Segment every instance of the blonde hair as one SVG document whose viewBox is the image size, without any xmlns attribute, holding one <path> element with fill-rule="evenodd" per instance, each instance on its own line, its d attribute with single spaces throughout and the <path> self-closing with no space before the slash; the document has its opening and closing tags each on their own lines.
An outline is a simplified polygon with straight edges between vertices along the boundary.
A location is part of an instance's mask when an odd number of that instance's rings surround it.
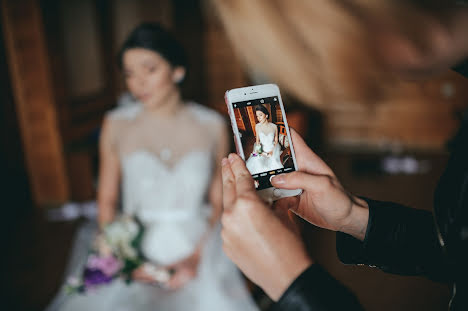
<svg viewBox="0 0 468 311">
<path fill-rule="evenodd" d="M 382 57 L 382 48 L 400 49 L 399 52 L 413 52 L 404 50 L 407 46 L 379 46 L 379 32 L 372 27 L 389 26 L 405 39 L 412 43 L 411 47 L 421 52 L 429 46 L 424 33 L 425 22 L 428 18 L 443 21 L 442 17 L 433 13 L 437 10 L 423 10 L 411 4 L 403 5 L 394 5 L 395 1 L 359 0 L 350 1 L 342 0 L 294 0 L 290 1 L 278 0 L 214 0 L 213 3 L 217 9 L 228 35 L 242 59 L 250 66 L 258 68 L 272 80 L 307 103 L 317 106 L 338 101 L 352 101 L 371 102 L 386 94 L 399 81 Z"/>
</svg>

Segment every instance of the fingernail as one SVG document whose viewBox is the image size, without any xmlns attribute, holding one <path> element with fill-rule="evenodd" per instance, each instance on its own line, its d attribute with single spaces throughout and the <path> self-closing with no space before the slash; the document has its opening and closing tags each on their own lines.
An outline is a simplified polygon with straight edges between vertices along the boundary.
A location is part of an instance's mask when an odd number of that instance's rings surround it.
<svg viewBox="0 0 468 311">
<path fill-rule="evenodd" d="M 235 157 L 233 153 L 231 153 L 230 155 L 229 153 L 228 159 L 231 164 L 234 160 L 235 158 Z"/>
<path fill-rule="evenodd" d="M 271 182 L 277 185 L 286 183 L 285 182 L 285 178 L 284 174 L 279 174 L 281 175 L 276 175 L 273 177 L 272 178 Z"/>
<path fill-rule="evenodd" d="M 221 165 L 224 166 L 227 164 L 228 164 L 228 159 L 227 158 L 223 158 L 221 162 Z"/>
</svg>

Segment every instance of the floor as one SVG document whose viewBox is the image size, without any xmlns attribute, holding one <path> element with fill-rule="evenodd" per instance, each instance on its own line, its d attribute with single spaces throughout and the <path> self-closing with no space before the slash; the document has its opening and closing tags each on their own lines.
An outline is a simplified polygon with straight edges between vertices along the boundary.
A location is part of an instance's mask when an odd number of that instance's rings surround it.
<svg viewBox="0 0 468 311">
<path fill-rule="evenodd" d="M 8 243 L 6 261 L 2 266 L 6 279 L 2 283 L 5 288 L 2 292 L 10 306 L 8 310 L 38 311 L 43 309 L 54 294 L 61 283 L 73 235 L 82 221 L 78 220 L 70 222 L 48 222 L 42 213 L 37 211 L 21 217 L 7 237 L 11 243 Z M 406 277 L 390 275 L 368 267 L 343 266 L 336 257 L 333 233 L 314 228 L 309 228 L 311 255 L 335 276 L 355 292 L 366 310 L 446 310 L 449 292 L 447 285 L 437 284 L 418 277 Z M 328 152 L 323 156 L 349 191 L 359 195 L 369 196 L 375 199 L 391 200 L 410 205 L 416 208 L 430 209 L 433 189 L 447 159 L 446 154 L 413 154 L 412 156 L 425 166 L 423 171 L 412 175 L 402 174 L 392 175 L 381 171 L 382 154 L 346 152 Z M 260 291 L 254 289 L 256 296 L 263 304 L 268 305 L 268 301 Z"/>
<path fill-rule="evenodd" d="M 6 274 L 8 287 L 7 296 L 10 306 L 8 310 L 34 311 L 43 310 L 57 289 L 62 279 L 73 236 L 81 221 L 65 222 L 47 222 L 42 214 L 37 213 L 18 223 L 13 236 L 14 241 L 11 245 L 6 265 L 8 269 Z"/>
</svg>

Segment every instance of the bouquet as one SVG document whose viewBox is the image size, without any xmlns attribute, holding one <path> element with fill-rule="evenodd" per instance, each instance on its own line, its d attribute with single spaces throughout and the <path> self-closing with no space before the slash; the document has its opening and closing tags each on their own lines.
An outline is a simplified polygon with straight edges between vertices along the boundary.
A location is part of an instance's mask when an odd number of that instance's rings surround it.
<svg viewBox="0 0 468 311">
<path fill-rule="evenodd" d="M 144 230 L 143 226 L 130 216 L 124 215 L 105 227 L 95 240 L 88 256 L 87 261 L 81 274 L 77 276 L 73 276 L 69 278 L 66 284 L 66 291 L 69 293 L 85 293 L 93 290 L 100 286 L 111 283 L 114 279 L 124 279 L 127 283 L 131 282 L 132 272 L 143 264 L 148 265 L 148 270 L 154 273 L 156 279 L 167 279 L 168 275 L 160 275 L 164 270 L 160 271 L 146 262 L 140 251 L 140 246 Z"/>
<path fill-rule="evenodd" d="M 254 149 L 252 153 L 252 156 L 258 156 L 262 154 L 263 153 L 262 146 L 259 144 L 255 143 L 254 145 Z"/>
</svg>

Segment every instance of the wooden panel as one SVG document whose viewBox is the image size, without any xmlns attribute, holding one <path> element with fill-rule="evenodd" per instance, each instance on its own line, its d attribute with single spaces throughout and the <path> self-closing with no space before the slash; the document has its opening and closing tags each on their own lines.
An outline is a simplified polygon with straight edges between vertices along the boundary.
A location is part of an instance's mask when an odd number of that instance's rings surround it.
<svg viewBox="0 0 468 311">
<path fill-rule="evenodd" d="M 234 112 L 237 123 L 237 126 L 240 131 L 244 131 L 246 130 L 246 126 L 245 125 L 241 114 L 239 109 L 234 109 Z"/>
<path fill-rule="evenodd" d="M 277 110 L 275 106 L 275 112 L 276 122 L 283 122 L 282 112 L 281 109 L 278 108 Z"/>
<path fill-rule="evenodd" d="M 98 92 L 104 88 L 106 80 L 102 68 L 103 60 L 100 51 L 100 40 L 94 0 L 69 0 L 60 2 L 61 22 L 64 35 L 63 39 L 66 65 L 67 81 L 69 93 L 70 97 L 77 97 Z"/>
<path fill-rule="evenodd" d="M 392 148 L 396 146 L 402 148 L 442 149 L 447 141 L 454 135 L 459 125 L 459 117 L 468 104 L 468 80 L 452 72 L 448 72 L 430 80 L 402 85 L 390 98 L 367 106 L 354 103 L 344 103 L 326 108 L 324 113 L 327 138 L 333 145 L 365 145 L 372 148 Z"/>
<path fill-rule="evenodd" d="M 182 97 L 194 100 L 202 104 L 207 105 L 207 96 L 205 80 L 203 78 L 204 69 L 205 65 L 203 40 L 204 32 L 201 9 L 201 1 L 171 0 L 172 8 L 172 25 L 171 29 L 175 36 L 185 49 L 188 64 L 187 73 L 181 86 Z"/>
<path fill-rule="evenodd" d="M 114 34 L 113 35 L 113 40 L 114 44 L 113 49 L 114 55 L 116 55 L 124 41 L 129 34 L 136 26 L 142 22 L 158 22 L 170 29 L 173 24 L 172 18 L 173 12 L 171 0 L 160 0 L 156 1 L 152 0 L 134 0 L 130 1 L 126 0 L 113 0 L 113 6 L 112 13 Z"/>
<path fill-rule="evenodd" d="M 252 131 L 255 137 L 257 136 L 256 131 L 256 118 L 254 113 L 253 110 L 252 106 L 247 106 L 249 107 L 246 107 L 250 123 L 250 125 L 252 129 Z"/>
<path fill-rule="evenodd" d="M 226 90 L 244 86 L 248 84 L 245 72 L 243 67 L 239 61 L 217 17 L 213 14 L 214 10 L 210 6 L 208 2 L 205 2 L 205 6 L 203 11 L 204 15 L 204 33 L 203 37 L 204 51 L 204 71 L 205 86 L 207 93 L 207 104 L 217 110 L 227 115 L 227 109 L 223 99 Z"/>
<path fill-rule="evenodd" d="M 254 133 L 255 135 L 255 126 L 252 130 L 252 128 L 249 115 L 247 111 L 247 107 L 242 107 L 244 108 L 240 108 L 239 110 L 241 117 L 243 123 L 245 127 L 245 130 L 246 134 L 250 135 L 250 133 Z"/>
<path fill-rule="evenodd" d="M 54 103 L 53 92 L 42 21 L 37 1 L 29 0 L 2 0 L 3 26 L 7 50 L 7 55 L 13 88 L 14 98 L 18 115 L 25 155 L 26 162 L 32 190 L 33 199 L 37 205 L 44 205 L 67 201 L 69 192 L 64 160 L 61 139 L 58 129 L 56 110 Z"/>
<path fill-rule="evenodd" d="M 113 30 L 112 3 L 108 0 L 88 0 L 84 2 L 76 0 L 63 2 L 58 0 L 48 0 L 52 3 L 43 11 L 48 12 L 51 7 L 56 7 L 57 14 L 49 16 L 49 18 L 58 20 L 54 23 L 61 29 L 61 33 L 48 33 L 56 36 L 48 41 L 56 42 L 57 49 L 56 53 L 63 57 L 63 66 L 55 69 L 61 70 L 66 79 L 64 95 L 61 99 L 60 105 L 65 107 L 66 118 L 61 118 L 66 121 L 62 126 L 66 151 L 70 144 L 75 144 L 79 141 L 86 141 L 92 133 L 98 129 L 105 111 L 109 110 L 115 103 L 117 83 L 116 78 L 116 63 L 113 54 Z"/>
<path fill-rule="evenodd" d="M 74 152 L 69 154 L 67 163 L 68 167 L 69 175 L 75 177 L 70 179 L 71 199 L 75 201 L 86 201 L 91 200 L 95 197 L 95 193 L 93 183 L 92 161 L 91 156 L 88 152 L 84 151 L 85 152 Z"/>
<path fill-rule="evenodd" d="M 95 159 L 97 152 L 97 137 L 104 113 L 115 104 L 116 74 L 116 65 L 115 56 L 112 52 L 114 36 L 112 10 L 113 12 L 113 0 L 88 0 L 82 3 L 76 0 L 71 1 L 53 0 L 41 0 L 41 4 L 45 35 L 47 39 L 48 56 L 52 71 L 55 102 L 60 121 L 60 131 L 63 143 L 69 188 L 69 197 L 74 200 L 89 199 L 90 187 L 94 182 L 95 168 L 91 166 L 91 160 L 83 160 L 85 151 L 90 159 Z"/>
</svg>

